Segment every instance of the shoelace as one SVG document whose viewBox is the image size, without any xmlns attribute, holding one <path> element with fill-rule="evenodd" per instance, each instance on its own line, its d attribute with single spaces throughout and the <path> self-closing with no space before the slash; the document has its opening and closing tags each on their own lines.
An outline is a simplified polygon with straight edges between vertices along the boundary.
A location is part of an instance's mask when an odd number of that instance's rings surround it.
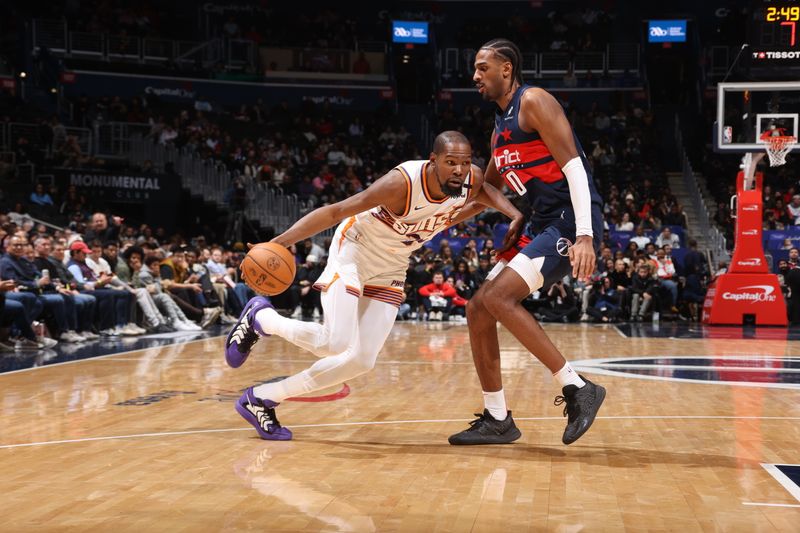
<svg viewBox="0 0 800 533">
<path fill-rule="evenodd" d="M 245 351 L 249 351 L 258 339 L 258 335 L 255 331 L 254 328 L 250 328 L 249 332 L 245 334 L 240 345 L 240 347 L 245 349 Z"/>
<path fill-rule="evenodd" d="M 282 427 L 276 416 L 274 408 L 265 408 L 265 410 L 270 419 L 271 419 L 272 423 L 271 425 L 273 430 L 278 429 Z"/>
<path fill-rule="evenodd" d="M 270 408 L 263 406 L 265 405 L 261 402 L 254 404 L 248 398 L 247 402 L 251 405 L 256 405 L 264 409 L 264 413 L 258 417 L 258 424 L 263 426 L 261 418 L 265 416 L 270 423 L 267 425 L 271 427 L 272 431 L 267 430 L 271 433 L 275 430 L 282 427 L 280 423 L 277 418 L 274 408 Z"/>
<path fill-rule="evenodd" d="M 574 413 L 576 406 L 576 402 L 570 400 L 566 397 L 561 395 L 557 395 L 554 401 L 554 406 L 559 406 L 565 404 L 562 416 L 566 416 L 569 414 L 568 420 L 571 421 L 574 417 Z"/>
<path fill-rule="evenodd" d="M 469 422 L 470 428 L 467 430 L 470 431 L 477 430 L 480 425 L 484 422 L 485 418 L 484 414 L 480 413 L 474 413 L 474 415 L 478 418 Z"/>
</svg>

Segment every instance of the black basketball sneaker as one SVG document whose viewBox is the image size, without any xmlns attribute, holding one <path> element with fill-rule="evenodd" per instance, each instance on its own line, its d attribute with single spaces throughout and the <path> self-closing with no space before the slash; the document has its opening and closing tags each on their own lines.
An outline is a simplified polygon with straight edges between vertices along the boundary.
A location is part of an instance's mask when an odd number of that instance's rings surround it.
<svg viewBox="0 0 800 533">
<path fill-rule="evenodd" d="M 514 423 L 510 410 L 505 420 L 501 421 L 496 420 L 485 408 L 483 414 L 475 414 L 478 418 L 470 422 L 470 427 L 465 430 L 451 436 L 447 439 L 451 445 L 507 444 L 513 442 L 521 437 L 521 433 Z"/>
<path fill-rule="evenodd" d="M 604 387 L 595 384 L 584 377 L 580 376 L 586 384 L 582 389 L 574 385 L 568 385 L 562 388 L 562 396 L 557 396 L 554 401 L 555 405 L 565 404 L 563 415 L 568 417 L 568 422 L 562 438 L 563 444 L 571 444 L 583 435 L 591 426 L 606 395 L 606 391 Z"/>
</svg>

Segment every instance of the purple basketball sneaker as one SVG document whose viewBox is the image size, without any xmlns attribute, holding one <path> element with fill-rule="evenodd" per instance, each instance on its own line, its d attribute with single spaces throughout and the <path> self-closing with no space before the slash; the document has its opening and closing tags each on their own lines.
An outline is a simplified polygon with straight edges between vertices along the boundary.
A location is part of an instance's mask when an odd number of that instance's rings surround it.
<svg viewBox="0 0 800 533">
<path fill-rule="evenodd" d="M 236 411 L 255 428 L 262 439 L 269 440 L 292 440 L 292 432 L 287 428 L 281 426 L 276 416 L 274 408 L 280 404 L 267 400 L 263 400 L 256 397 L 253 392 L 253 387 L 249 387 L 235 404 Z"/>
<path fill-rule="evenodd" d="M 256 313 L 260 310 L 273 307 L 268 298 L 261 296 L 257 296 L 249 300 L 230 332 L 226 341 L 225 354 L 227 363 L 230 367 L 237 368 L 245 362 L 253 346 L 257 341 L 260 335 L 266 335 L 258 329 L 255 320 Z"/>
</svg>

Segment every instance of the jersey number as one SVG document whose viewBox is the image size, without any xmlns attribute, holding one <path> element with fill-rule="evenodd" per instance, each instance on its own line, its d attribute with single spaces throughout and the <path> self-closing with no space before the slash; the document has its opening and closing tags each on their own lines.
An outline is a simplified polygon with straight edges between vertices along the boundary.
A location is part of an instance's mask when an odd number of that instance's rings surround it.
<svg viewBox="0 0 800 533">
<path fill-rule="evenodd" d="M 506 180 L 517 193 L 521 196 L 525 195 L 528 192 L 524 184 L 519 177 L 514 171 L 508 171 L 505 176 Z"/>
<path fill-rule="evenodd" d="M 418 234 L 407 234 L 406 236 L 407 238 L 411 238 L 413 240 L 407 240 L 403 241 L 403 245 L 410 246 L 416 243 L 421 243 L 425 242 L 423 238 Z"/>
</svg>

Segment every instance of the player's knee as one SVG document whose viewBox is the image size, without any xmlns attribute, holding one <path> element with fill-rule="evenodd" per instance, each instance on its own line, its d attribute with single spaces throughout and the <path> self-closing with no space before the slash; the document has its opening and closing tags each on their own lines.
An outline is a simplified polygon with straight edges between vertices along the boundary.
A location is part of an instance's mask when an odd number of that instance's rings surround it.
<svg viewBox="0 0 800 533">
<path fill-rule="evenodd" d="M 486 309 L 490 314 L 498 319 L 503 316 L 507 316 L 518 303 L 516 299 L 510 298 L 508 294 L 502 292 L 502 291 L 495 290 L 489 292 L 486 297 L 485 306 Z"/>
<path fill-rule="evenodd" d="M 530 258 L 521 253 L 512 259 L 508 266 L 513 270 L 524 280 L 528 287 L 529 294 L 538 290 L 543 286 L 544 280 L 544 276 L 541 271 L 544 265 L 545 257 L 540 257 Z"/>
<path fill-rule="evenodd" d="M 349 343 L 349 339 L 343 338 L 338 338 L 334 337 L 330 338 L 327 347 L 327 351 L 332 355 L 342 353 L 347 350 Z"/>
<path fill-rule="evenodd" d="M 466 307 L 466 313 L 468 321 L 472 321 L 476 319 L 479 319 L 481 314 L 485 313 L 486 309 L 484 303 L 484 298 L 483 293 L 476 293 L 472 298 L 468 300 Z"/>
<path fill-rule="evenodd" d="M 374 368 L 376 357 L 374 354 L 363 353 L 359 350 L 356 350 L 347 362 L 347 371 L 351 378 L 355 377 L 370 371 Z"/>
<path fill-rule="evenodd" d="M 348 348 L 351 340 L 349 336 L 340 332 L 332 331 L 326 323 L 325 328 L 322 335 L 318 339 L 316 354 L 322 356 L 330 356 L 344 353 Z"/>
</svg>

